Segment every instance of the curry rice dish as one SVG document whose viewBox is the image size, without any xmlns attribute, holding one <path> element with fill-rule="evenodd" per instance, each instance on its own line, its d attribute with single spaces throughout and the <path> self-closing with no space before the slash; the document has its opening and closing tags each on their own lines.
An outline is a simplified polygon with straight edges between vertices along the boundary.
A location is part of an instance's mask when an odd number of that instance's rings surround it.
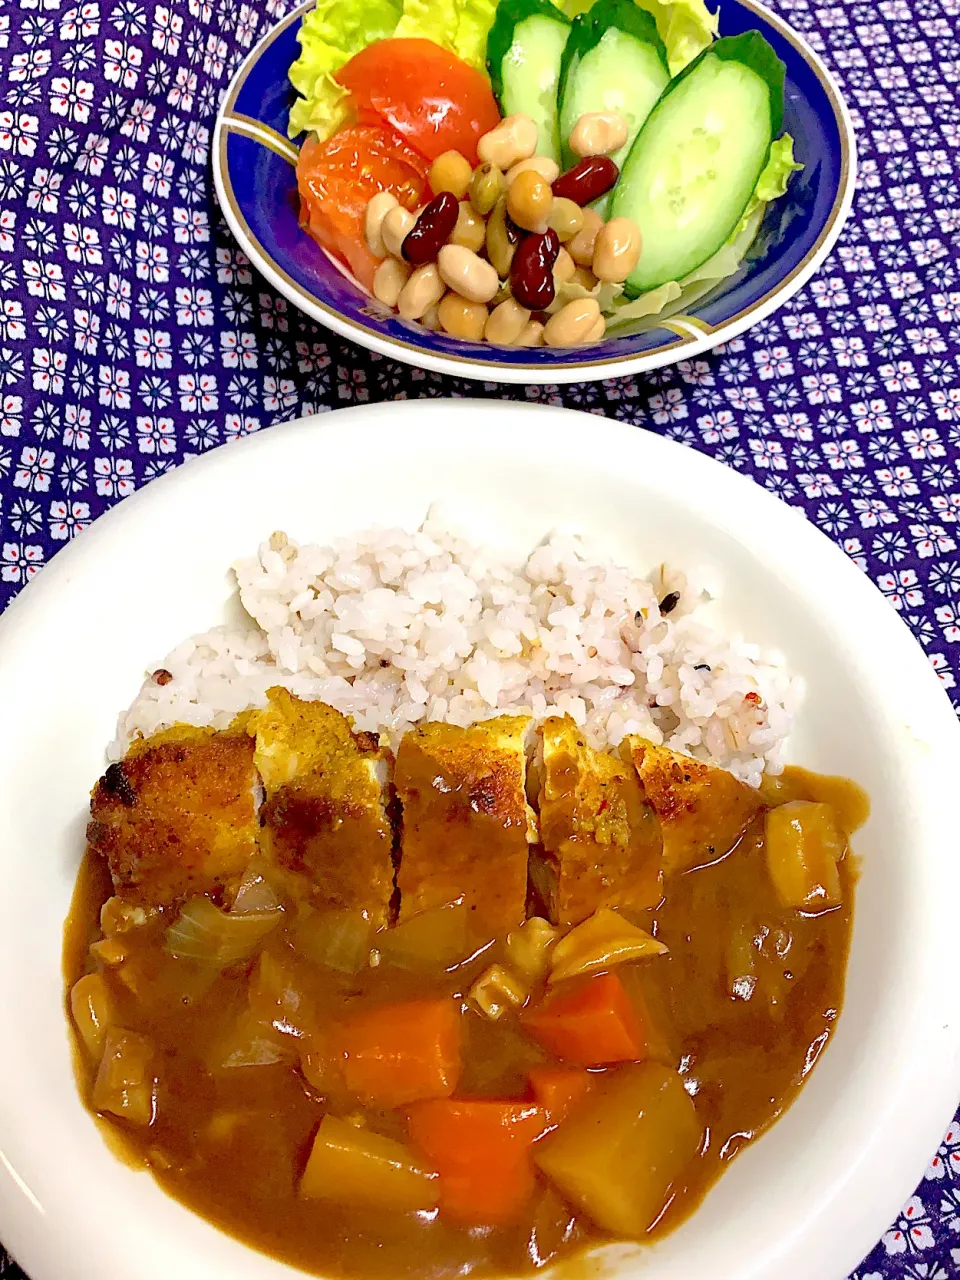
<svg viewBox="0 0 960 1280">
<path fill-rule="evenodd" d="M 225 729 L 178 725 L 137 741 L 96 783 L 87 846 L 65 937 L 65 969 L 80 1089 L 116 1148 L 189 1208 L 262 1251 L 321 1275 L 368 1277 L 486 1275 L 526 1273 L 610 1240 L 651 1240 L 690 1214 L 731 1159 L 789 1107 L 829 1039 L 841 1007 L 856 877 L 848 839 L 867 812 L 855 785 L 791 768 L 753 788 L 726 771 L 632 734 L 610 751 L 596 750 L 569 716 L 502 715 L 468 727 L 432 721 L 406 731 L 392 751 L 330 706 L 277 687 Z"/>
</svg>

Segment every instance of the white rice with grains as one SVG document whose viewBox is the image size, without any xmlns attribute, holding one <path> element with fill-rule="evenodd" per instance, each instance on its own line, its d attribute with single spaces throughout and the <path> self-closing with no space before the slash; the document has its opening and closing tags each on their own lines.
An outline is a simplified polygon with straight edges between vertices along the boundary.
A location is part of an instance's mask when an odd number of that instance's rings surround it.
<svg viewBox="0 0 960 1280">
<path fill-rule="evenodd" d="M 786 672 L 781 660 L 736 637 L 722 637 L 705 616 L 708 599 L 683 573 L 662 566 L 647 578 L 622 568 L 571 534 L 554 533 L 518 565 L 472 544 L 432 511 L 419 530 L 375 529 L 339 539 L 331 545 L 298 544 L 279 532 L 233 567 L 248 626 L 215 629 L 186 640 L 156 666 L 163 684 L 152 674 L 120 722 L 110 756 L 120 758 L 133 738 L 179 723 L 225 728 L 239 711 L 264 703 L 267 688 L 281 684 L 303 698 L 322 700 L 353 717 L 357 728 L 381 733 L 392 746 L 415 723 L 440 719 L 464 725 L 504 712 L 529 711 L 538 721 L 551 714 L 570 714 L 596 748 L 614 746 L 633 733 L 724 767 L 752 785 L 782 768 L 782 752 L 801 694 L 800 681 Z"/>
</svg>

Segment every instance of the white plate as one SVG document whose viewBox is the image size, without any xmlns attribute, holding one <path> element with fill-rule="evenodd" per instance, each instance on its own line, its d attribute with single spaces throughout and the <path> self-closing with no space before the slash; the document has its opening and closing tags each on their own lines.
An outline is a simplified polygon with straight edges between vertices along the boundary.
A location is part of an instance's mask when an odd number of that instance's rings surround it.
<svg viewBox="0 0 960 1280">
<path fill-rule="evenodd" d="M 0 620 L 0 1028 L 0 1236 L 34 1280 L 265 1280 L 296 1274 L 218 1233 L 113 1157 L 79 1101 L 73 1076 L 61 988 L 61 932 L 82 847 L 87 791 L 101 771 L 118 710 L 132 699 L 146 666 L 189 633 L 221 620 L 231 589 L 226 567 L 276 527 L 303 539 L 326 538 L 375 521 L 415 524 L 437 498 L 474 531 L 520 551 L 560 522 L 596 537 L 641 569 L 663 558 L 713 567 L 731 625 L 782 649 L 809 687 L 790 755 L 812 768 L 851 775 L 871 793 L 874 814 L 856 842 L 863 861 L 844 1011 L 834 1039 L 796 1104 L 772 1131 L 737 1159 L 692 1219 L 652 1250 L 629 1249 L 615 1274 L 661 1280 L 842 1280 L 874 1243 L 918 1180 L 954 1105 L 960 1045 L 956 998 L 945 976 L 954 969 L 955 907 L 960 898 L 953 801 L 960 772 L 960 729 L 935 675 L 898 617 L 853 565 L 802 517 L 747 480 L 695 452 L 618 423 L 556 409 L 498 403 L 423 401 L 350 410 L 277 428 L 194 460 L 119 505 L 55 559 Z"/>
</svg>

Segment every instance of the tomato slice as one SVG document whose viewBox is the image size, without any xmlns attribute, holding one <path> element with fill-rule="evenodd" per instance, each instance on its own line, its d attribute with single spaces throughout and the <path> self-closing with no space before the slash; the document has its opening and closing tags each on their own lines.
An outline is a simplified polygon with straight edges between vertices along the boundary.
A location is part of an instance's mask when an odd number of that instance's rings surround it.
<svg viewBox="0 0 960 1280">
<path fill-rule="evenodd" d="M 476 146 L 480 137 L 498 124 L 500 115 L 487 77 L 432 41 L 416 38 L 393 38 L 375 42 L 359 52 L 336 73 L 336 80 L 352 94 L 357 110 L 373 109 L 386 123 L 431 161 L 444 151 L 457 149 L 474 165 L 477 160 Z"/>
<path fill-rule="evenodd" d="M 427 162 L 407 145 L 404 140 L 382 125 L 350 125 L 325 142 L 308 139 L 301 149 L 297 169 L 301 206 L 301 223 L 325 249 L 345 261 L 360 284 L 370 291 L 378 262 L 366 246 L 363 223 L 367 202 L 379 191 L 390 190 L 405 207 L 413 210 L 421 201 L 426 185 Z"/>
</svg>

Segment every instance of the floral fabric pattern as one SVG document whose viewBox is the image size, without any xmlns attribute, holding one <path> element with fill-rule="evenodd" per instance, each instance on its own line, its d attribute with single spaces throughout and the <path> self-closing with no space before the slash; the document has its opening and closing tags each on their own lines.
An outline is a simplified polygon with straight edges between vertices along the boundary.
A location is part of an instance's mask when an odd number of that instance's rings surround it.
<svg viewBox="0 0 960 1280">
<path fill-rule="evenodd" d="M 292 6 L 286 0 L 0 0 L 0 609 L 103 511 L 186 458 L 282 421 L 362 402 L 443 395 L 530 399 L 616 417 L 707 452 L 800 508 L 852 558 L 908 623 L 956 704 L 960 648 L 960 193 L 960 0 L 778 0 L 776 7 L 826 59 L 847 97 L 858 136 L 860 168 L 855 208 L 840 243 L 815 280 L 784 309 L 727 346 L 643 378 L 568 387 L 503 388 L 442 378 L 362 351 L 315 326 L 263 283 L 227 233 L 214 200 L 209 151 L 215 113 L 232 73 L 259 37 Z M 852 1280 L 945 1280 L 960 1274 L 960 1125 L 948 1127 L 922 1182 Z M 21 1280 L 22 1272 L 0 1251 L 0 1277 Z"/>
</svg>

